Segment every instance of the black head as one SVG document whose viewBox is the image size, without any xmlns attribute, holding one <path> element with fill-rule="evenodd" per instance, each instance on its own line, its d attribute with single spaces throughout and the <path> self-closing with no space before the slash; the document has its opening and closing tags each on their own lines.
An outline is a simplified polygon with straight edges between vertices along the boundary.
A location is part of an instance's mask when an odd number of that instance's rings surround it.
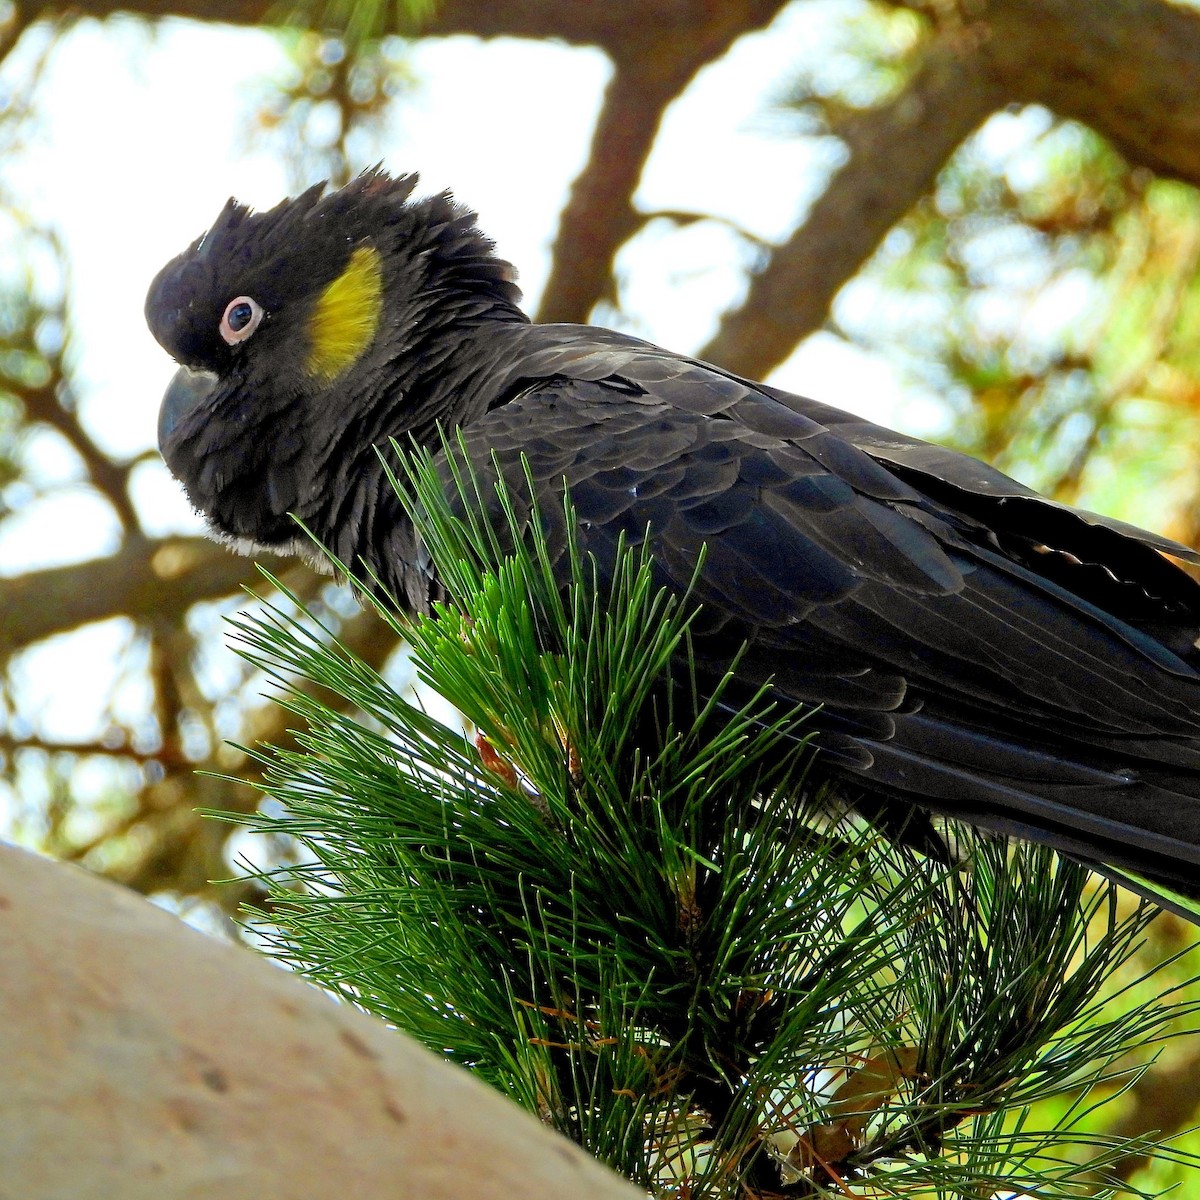
<svg viewBox="0 0 1200 1200">
<path fill-rule="evenodd" d="M 261 214 L 230 200 L 210 230 L 159 272 L 148 292 L 145 317 L 155 338 L 182 366 L 163 401 L 158 441 L 169 466 L 218 533 L 235 539 L 276 546 L 296 540 L 290 512 L 310 519 L 331 444 L 347 452 L 337 428 L 389 405 L 388 435 L 405 431 L 404 406 L 417 387 L 426 342 L 454 326 L 487 314 L 522 320 L 511 267 L 497 258 L 469 212 L 444 195 L 412 200 L 416 176 L 393 177 L 374 169 L 327 196 L 321 184 Z"/>
</svg>

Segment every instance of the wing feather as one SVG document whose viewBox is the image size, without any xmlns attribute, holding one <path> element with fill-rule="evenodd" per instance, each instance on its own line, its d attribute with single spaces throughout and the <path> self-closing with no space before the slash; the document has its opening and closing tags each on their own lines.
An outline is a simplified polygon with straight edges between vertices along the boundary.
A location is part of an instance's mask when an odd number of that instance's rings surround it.
<svg viewBox="0 0 1200 1200">
<path fill-rule="evenodd" d="M 980 463 L 882 430 L 849 416 L 611 334 L 567 363 L 545 350 L 547 377 L 524 388 L 464 431 L 476 471 L 497 468 L 519 489 L 526 456 L 543 512 L 557 510 L 563 487 L 570 488 L 585 548 L 605 567 L 622 536 L 637 544 L 648 534 L 660 579 L 682 591 L 705 555 L 695 594 L 703 605 L 696 640 L 699 663 L 716 676 L 738 655 L 739 684 L 770 682 L 781 698 L 822 706 L 813 719 L 829 763 L 882 794 L 899 793 L 959 812 L 982 824 L 1047 841 L 1090 862 L 1102 861 L 1197 890 L 1194 867 L 1200 860 L 1200 684 L 1194 643 L 1200 634 L 1200 588 L 1159 553 L 1191 554 L 1172 542 L 1052 504 Z"/>
</svg>

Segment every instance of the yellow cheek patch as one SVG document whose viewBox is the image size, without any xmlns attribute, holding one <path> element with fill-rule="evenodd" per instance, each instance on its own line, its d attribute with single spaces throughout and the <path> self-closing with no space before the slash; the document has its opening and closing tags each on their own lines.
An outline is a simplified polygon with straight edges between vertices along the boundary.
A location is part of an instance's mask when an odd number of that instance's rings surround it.
<svg viewBox="0 0 1200 1200">
<path fill-rule="evenodd" d="M 306 365 L 309 374 L 330 383 L 355 363 L 374 340 L 381 315 L 383 283 L 380 253 L 372 246 L 361 246 L 354 250 L 346 269 L 325 288 L 317 300 L 308 327 L 310 348 Z"/>
</svg>

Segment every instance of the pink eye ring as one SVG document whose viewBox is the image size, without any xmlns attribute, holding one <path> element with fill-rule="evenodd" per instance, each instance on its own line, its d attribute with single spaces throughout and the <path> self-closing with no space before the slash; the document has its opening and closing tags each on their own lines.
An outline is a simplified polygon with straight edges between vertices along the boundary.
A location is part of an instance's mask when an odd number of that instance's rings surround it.
<svg viewBox="0 0 1200 1200">
<path fill-rule="evenodd" d="M 253 334 L 262 320 L 264 313 L 260 304 L 249 296 L 238 296 L 231 300 L 226 307 L 222 316 L 219 327 L 220 335 L 227 344 L 233 345 L 245 340 Z"/>
</svg>

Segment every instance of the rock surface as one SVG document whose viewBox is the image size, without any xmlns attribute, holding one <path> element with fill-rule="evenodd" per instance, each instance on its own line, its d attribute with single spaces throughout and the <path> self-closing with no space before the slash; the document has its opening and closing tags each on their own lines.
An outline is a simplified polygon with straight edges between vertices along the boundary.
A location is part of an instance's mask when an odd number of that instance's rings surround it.
<svg viewBox="0 0 1200 1200">
<path fill-rule="evenodd" d="M 66 866 L 0 844 L 0 1200 L 406 1200 L 537 1200 L 558 1197 L 628 1200 L 639 1193 L 479 1082 L 381 1023 L 332 999 L 247 950 L 204 936 L 137 896 Z"/>
</svg>

